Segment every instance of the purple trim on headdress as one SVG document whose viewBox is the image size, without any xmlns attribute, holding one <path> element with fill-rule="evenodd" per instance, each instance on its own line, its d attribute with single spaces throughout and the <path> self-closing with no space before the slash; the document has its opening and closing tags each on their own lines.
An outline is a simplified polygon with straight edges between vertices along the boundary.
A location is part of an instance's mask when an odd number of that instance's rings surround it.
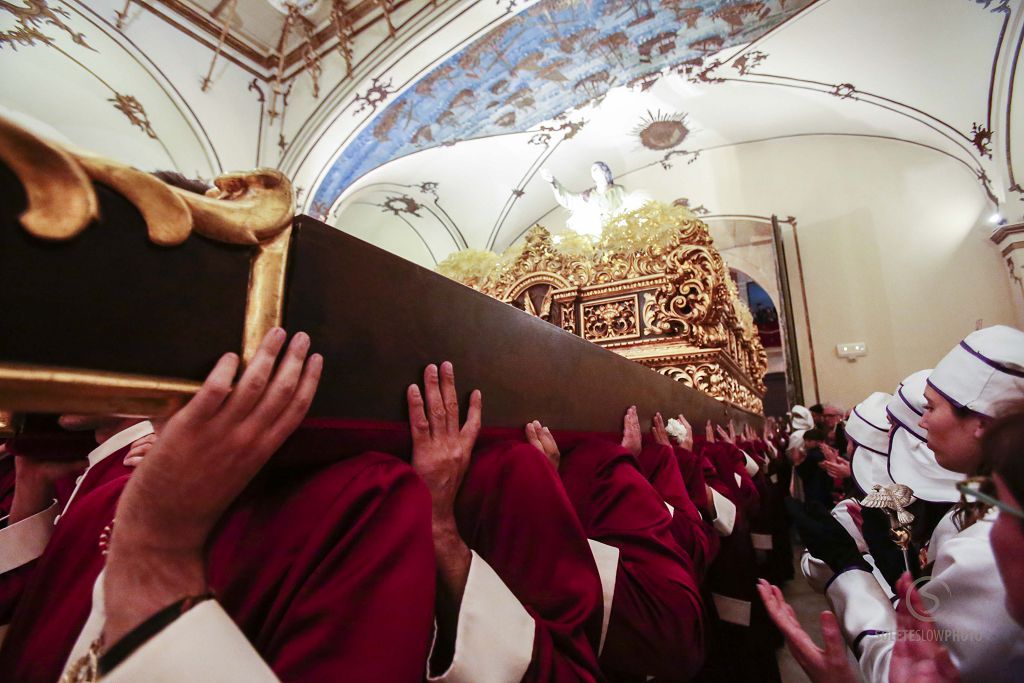
<svg viewBox="0 0 1024 683">
<path fill-rule="evenodd" d="M 988 358 L 979 352 L 967 345 L 965 341 L 961 341 L 958 345 L 987 365 L 1001 372 L 1020 378 L 1024 378 L 1024 370 L 1017 370 L 1009 368 L 996 361 Z"/>
<path fill-rule="evenodd" d="M 873 448 L 869 447 L 862 443 L 858 441 L 855 437 L 848 433 L 846 433 L 846 437 L 848 441 L 852 442 L 856 448 L 864 448 L 864 449 L 883 456 L 888 458 L 888 453 L 879 451 Z M 888 429 L 884 432 L 888 433 Z"/>
<path fill-rule="evenodd" d="M 896 429 L 902 428 L 903 429 L 921 441 L 927 443 L 927 438 L 920 435 L 912 428 L 901 420 L 887 407 L 886 410 L 891 420 L 896 423 Z M 891 449 L 892 434 L 890 434 L 890 451 Z"/>
<path fill-rule="evenodd" d="M 891 456 L 893 442 L 895 435 L 899 428 L 898 427 L 890 431 L 889 438 L 889 446 L 890 456 L 886 460 L 886 470 L 889 477 L 894 483 L 898 483 L 893 476 L 891 470 L 893 459 Z"/>
<path fill-rule="evenodd" d="M 852 412 L 859 417 L 863 422 L 879 431 L 887 432 L 889 430 L 886 428 L 880 427 L 864 417 L 855 407 Z"/>
<path fill-rule="evenodd" d="M 926 380 L 927 385 L 934 389 L 938 393 L 949 402 L 953 405 L 958 408 L 966 408 L 966 406 L 950 396 L 944 392 L 932 382 L 930 378 Z"/>
<path fill-rule="evenodd" d="M 897 392 L 897 394 L 902 401 L 906 404 L 908 408 L 916 414 L 923 417 L 924 413 L 916 408 L 903 394 L 902 391 L 903 386 L 901 385 Z"/>
<path fill-rule="evenodd" d="M 862 446 L 858 446 L 854 451 L 850 458 L 851 477 L 850 478 L 859 493 L 859 498 L 863 498 L 867 493 L 864 488 L 860 486 L 854 467 L 854 462 L 858 449 Z"/>
</svg>

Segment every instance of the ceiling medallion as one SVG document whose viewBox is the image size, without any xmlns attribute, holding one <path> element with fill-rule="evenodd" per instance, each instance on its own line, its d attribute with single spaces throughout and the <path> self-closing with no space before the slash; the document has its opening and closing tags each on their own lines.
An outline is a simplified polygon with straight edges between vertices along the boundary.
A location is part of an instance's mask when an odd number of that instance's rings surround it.
<svg viewBox="0 0 1024 683">
<path fill-rule="evenodd" d="M 296 2 L 295 0 L 265 0 L 278 11 L 285 15 L 289 14 L 293 8 L 297 10 L 304 15 L 308 16 L 314 12 L 320 4 L 320 0 L 309 0 Z"/>
<path fill-rule="evenodd" d="M 688 135 L 690 131 L 685 124 L 686 115 L 682 113 L 663 114 L 660 110 L 653 114 L 649 111 L 639 122 L 632 133 L 637 136 L 644 147 L 653 150 L 664 150 L 678 146 Z"/>
</svg>

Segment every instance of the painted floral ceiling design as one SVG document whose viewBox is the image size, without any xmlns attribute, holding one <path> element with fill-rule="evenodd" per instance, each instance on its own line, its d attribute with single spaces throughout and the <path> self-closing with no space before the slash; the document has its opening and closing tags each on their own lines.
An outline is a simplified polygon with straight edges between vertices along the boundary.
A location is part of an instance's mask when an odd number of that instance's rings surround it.
<svg viewBox="0 0 1024 683">
<path fill-rule="evenodd" d="M 747 2 L 732 0 L 597 0 L 589 1 L 545 0 L 529 7 L 440 64 L 385 106 L 381 106 L 394 92 L 388 79 L 375 80 L 372 88 L 362 96 L 357 113 L 381 109 L 340 156 L 317 189 L 316 202 L 329 206 L 360 176 L 392 160 L 422 150 L 471 139 L 523 131 L 586 104 L 598 101 L 613 87 L 655 80 L 664 71 L 699 71 L 708 56 L 723 49 L 755 40 L 810 4 L 811 0 L 762 0 Z"/>
</svg>

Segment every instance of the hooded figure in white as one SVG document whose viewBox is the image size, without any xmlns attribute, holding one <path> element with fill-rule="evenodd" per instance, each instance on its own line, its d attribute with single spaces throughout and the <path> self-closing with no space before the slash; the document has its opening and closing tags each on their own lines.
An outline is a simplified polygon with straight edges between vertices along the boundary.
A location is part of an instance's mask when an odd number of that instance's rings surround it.
<svg viewBox="0 0 1024 683">
<path fill-rule="evenodd" d="M 935 559 L 929 581 L 916 584 L 943 640 L 964 681 L 984 681 L 988 683 L 1018 681 L 1024 668 L 1024 630 L 1010 617 L 1005 607 L 1005 590 L 997 572 L 989 537 L 998 510 L 994 509 L 972 524 L 959 526 L 945 520 L 938 525 L 929 546 L 929 557 Z M 1000 326 L 974 332 L 944 358 L 928 378 L 928 385 L 961 414 L 972 414 L 983 421 L 997 415 L 999 404 L 1024 398 L 1024 332 Z M 889 664 L 897 633 L 895 612 L 888 596 L 871 573 L 861 566 L 832 567 L 838 571 L 826 586 L 826 595 L 867 682 L 889 682 Z M 903 464 L 895 465 L 896 482 L 922 486 L 922 496 L 950 495 L 936 480 L 945 470 L 927 465 L 915 470 L 915 476 L 906 479 L 899 474 L 907 471 Z M 928 425 L 933 406 L 926 410 L 924 397 L 908 389 L 910 377 L 901 388 L 912 413 L 921 414 Z M 902 426 L 928 438 L 920 422 Z M 926 458 L 925 452 L 918 449 L 915 457 Z M 926 483 L 924 475 L 931 475 L 932 481 Z M 910 454 L 902 453 L 897 457 L 908 458 Z"/>
</svg>

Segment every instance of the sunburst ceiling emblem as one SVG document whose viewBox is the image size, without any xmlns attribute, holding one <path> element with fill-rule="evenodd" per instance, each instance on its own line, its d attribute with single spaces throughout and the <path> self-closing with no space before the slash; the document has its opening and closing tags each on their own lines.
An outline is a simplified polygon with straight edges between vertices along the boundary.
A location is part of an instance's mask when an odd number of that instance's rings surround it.
<svg viewBox="0 0 1024 683">
<path fill-rule="evenodd" d="M 634 129 L 633 134 L 637 136 L 644 147 L 653 150 L 664 150 L 678 146 L 687 137 L 690 132 L 686 125 L 686 114 L 680 113 L 662 113 L 660 110 L 656 113 L 647 112 Z"/>
</svg>

